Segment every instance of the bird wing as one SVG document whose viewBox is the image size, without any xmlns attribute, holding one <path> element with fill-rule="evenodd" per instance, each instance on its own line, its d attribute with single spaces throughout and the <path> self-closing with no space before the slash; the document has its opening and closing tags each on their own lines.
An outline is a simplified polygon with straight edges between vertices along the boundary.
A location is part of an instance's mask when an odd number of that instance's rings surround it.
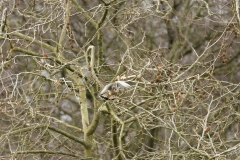
<svg viewBox="0 0 240 160">
<path fill-rule="evenodd" d="M 132 86 L 127 83 L 123 81 L 117 81 L 114 83 L 118 84 L 116 85 L 122 88 L 131 88 Z"/>
<path fill-rule="evenodd" d="M 114 83 L 109 83 L 111 84 L 108 84 L 103 88 L 99 94 L 100 95 L 101 95 L 106 92 L 106 91 L 110 89 L 110 88 L 113 84 Z"/>
</svg>

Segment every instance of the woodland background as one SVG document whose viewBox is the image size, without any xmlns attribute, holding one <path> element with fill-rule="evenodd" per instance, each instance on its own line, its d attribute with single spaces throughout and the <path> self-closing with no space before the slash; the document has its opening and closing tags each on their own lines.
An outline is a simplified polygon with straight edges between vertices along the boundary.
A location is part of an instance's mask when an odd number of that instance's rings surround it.
<svg viewBox="0 0 240 160">
<path fill-rule="evenodd" d="M 240 32 L 239 0 L 98 0 L 0 0 L 0 7 L 0 112 L 0 160 L 16 159 L 20 160 L 41 159 L 62 159 L 66 160 L 83 159 L 188 159 L 236 159 L 240 154 L 240 85 L 240 40 L 239 36 Z M 119 101 L 103 101 L 96 96 L 106 83 L 114 82 L 117 76 L 131 85 L 131 89 L 127 90 L 119 97 Z"/>
</svg>

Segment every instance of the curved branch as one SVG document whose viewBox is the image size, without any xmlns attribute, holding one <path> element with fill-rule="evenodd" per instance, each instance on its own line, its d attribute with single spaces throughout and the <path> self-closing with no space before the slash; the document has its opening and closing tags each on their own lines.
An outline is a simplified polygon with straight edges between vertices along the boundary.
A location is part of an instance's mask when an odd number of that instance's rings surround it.
<svg viewBox="0 0 240 160">
<path fill-rule="evenodd" d="M 83 13 L 84 17 L 85 17 L 91 22 L 93 26 L 97 29 L 97 24 L 90 15 L 88 15 L 86 11 L 75 1 L 77 0 L 71 0 L 78 10 L 79 10 Z"/>
<path fill-rule="evenodd" d="M 87 136 L 89 136 L 93 134 L 96 129 L 97 128 L 100 116 L 98 112 L 98 107 L 96 103 L 96 101 L 94 93 L 98 92 L 97 91 L 97 86 L 98 85 L 101 85 L 101 83 L 96 75 L 94 68 L 95 60 L 95 47 L 91 45 L 91 47 L 90 45 L 85 53 L 86 61 L 86 62 L 89 66 L 90 67 L 92 76 L 97 84 L 97 85 L 93 86 L 92 89 L 92 91 L 90 91 L 92 95 L 94 102 L 94 116 L 92 121 L 87 130 Z M 89 64 L 87 56 L 89 55 L 87 55 L 89 51 L 90 50 L 91 50 L 90 55 L 91 57 L 90 64 Z"/>
<path fill-rule="evenodd" d="M 56 154 L 69 156 L 74 157 L 81 158 L 81 160 L 88 160 L 88 159 L 90 160 L 91 158 L 83 158 L 83 157 L 76 154 L 73 154 L 65 152 L 55 151 L 41 150 L 30 150 L 26 151 L 18 151 L 13 154 L 43 154 L 41 153 L 46 154 Z"/>
<path fill-rule="evenodd" d="M 94 69 L 95 59 L 95 47 L 92 45 L 90 45 L 87 49 L 86 53 L 85 51 L 85 56 L 86 62 L 89 66 L 91 71 L 91 73 L 94 79 L 97 83 L 97 84 L 101 85 L 101 83 L 97 77 Z M 88 59 L 87 57 L 89 56 L 87 55 L 89 51 L 90 50 L 92 51 L 90 52 L 91 60 L 89 64 Z"/>
<path fill-rule="evenodd" d="M 38 45 L 43 47 L 53 52 L 55 51 L 55 47 L 53 47 L 41 41 L 37 40 L 36 39 L 26 35 L 22 34 L 18 32 L 14 32 L 10 34 L 21 38 L 25 40 L 30 41 L 36 44 L 38 44 Z"/>
<path fill-rule="evenodd" d="M 67 62 L 63 62 L 60 60 L 52 56 L 47 57 L 47 58 L 43 56 L 38 54 L 38 53 L 28 50 L 17 47 L 16 47 L 12 49 L 11 49 L 7 58 L 5 59 L 8 60 L 4 62 L 2 66 L 0 66 L 0 70 L 10 59 L 12 54 L 12 52 L 17 51 L 24 53 L 28 55 L 34 56 L 46 59 L 49 59 L 58 64 L 62 65 L 64 66 L 60 68 L 64 68 L 63 67 L 65 68 L 72 72 L 77 73 L 77 75 L 81 78 L 83 78 L 84 77 L 82 73 L 80 72 L 82 71 L 77 71 L 70 66 L 70 62 L 69 65 Z M 53 75 L 56 73 L 51 74 Z M 77 60 L 76 58 L 75 60 Z"/>
<path fill-rule="evenodd" d="M 4 140 L 2 139 L 4 138 L 11 135 L 16 135 L 20 133 L 31 131 L 34 129 L 46 128 L 56 132 L 60 134 L 65 136 L 66 137 L 79 143 L 86 147 L 86 143 L 82 140 L 76 137 L 69 133 L 65 132 L 62 130 L 51 126 L 43 125 L 42 124 L 40 125 L 27 127 L 25 128 L 16 130 L 2 135 L 1 134 L 0 141 Z"/>
</svg>

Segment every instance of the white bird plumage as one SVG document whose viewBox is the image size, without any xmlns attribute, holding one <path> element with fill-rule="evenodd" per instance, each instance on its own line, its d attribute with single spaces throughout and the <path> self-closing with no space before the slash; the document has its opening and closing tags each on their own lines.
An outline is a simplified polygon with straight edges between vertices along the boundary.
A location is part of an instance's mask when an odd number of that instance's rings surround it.
<svg viewBox="0 0 240 160">
<path fill-rule="evenodd" d="M 108 84 L 103 88 L 99 94 L 99 98 L 100 97 L 106 100 L 112 100 L 116 99 L 116 98 L 118 94 L 120 89 L 131 88 L 131 87 L 132 86 L 127 83 L 123 81 L 116 81 L 116 82 Z"/>
</svg>

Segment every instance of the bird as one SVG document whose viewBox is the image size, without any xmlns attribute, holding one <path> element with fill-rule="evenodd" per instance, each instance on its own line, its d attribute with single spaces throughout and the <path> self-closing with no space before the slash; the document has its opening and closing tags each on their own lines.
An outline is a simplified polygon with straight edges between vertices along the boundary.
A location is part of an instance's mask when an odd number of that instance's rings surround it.
<svg viewBox="0 0 240 160">
<path fill-rule="evenodd" d="M 117 98 L 120 90 L 123 89 L 127 88 L 131 88 L 132 86 L 127 83 L 123 81 L 117 80 L 119 81 L 117 81 L 113 83 L 108 84 L 103 88 L 99 94 L 99 97 L 106 100 L 113 100 Z"/>
</svg>

